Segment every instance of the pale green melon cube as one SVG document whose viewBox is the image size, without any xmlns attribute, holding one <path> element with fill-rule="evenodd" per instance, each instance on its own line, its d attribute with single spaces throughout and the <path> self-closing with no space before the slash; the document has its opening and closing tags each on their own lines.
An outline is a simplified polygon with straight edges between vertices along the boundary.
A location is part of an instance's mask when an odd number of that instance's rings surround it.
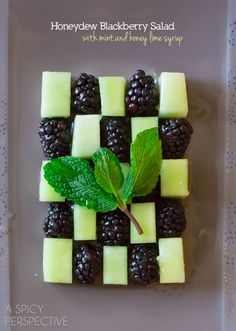
<svg viewBox="0 0 236 331">
<path fill-rule="evenodd" d="M 131 206 L 131 213 L 137 220 L 141 227 L 144 233 L 140 235 L 134 226 L 132 222 L 131 224 L 130 231 L 130 240 L 132 244 L 136 244 L 155 243 L 156 241 L 156 219 L 155 204 L 154 202 L 151 202 L 147 203 L 132 203 Z"/>
<path fill-rule="evenodd" d="M 77 115 L 75 118 L 74 125 L 72 145 L 72 156 L 81 157 L 81 158 L 90 159 L 92 156 L 100 146 L 100 123 L 101 115 Z"/>
<path fill-rule="evenodd" d="M 63 283 L 72 284 L 72 240 L 70 239 L 48 238 L 44 238 L 43 257 L 43 268 L 44 282 L 57 283 Z"/>
<path fill-rule="evenodd" d="M 161 172 L 160 179 L 161 193 L 161 197 L 180 198 L 184 198 L 189 195 L 188 184 L 188 159 L 163 159 L 162 162 Z"/>
<path fill-rule="evenodd" d="M 131 120 L 131 127 L 132 141 L 134 141 L 138 133 L 139 133 L 147 129 L 152 129 L 150 128 L 158 127 L 158 117 L 154 116 L 156 117 L 132 117 Z"/>
<path fill-rule="evenodd" d="M 160 283 L 185 283 L 185 269 L 184 262 L 183 245 L 182 238 L 160 238 L 159 241 L 159 255 L 158 260 L 160 271 Z"/>
<path fill-rule="evenodd" d="M 99 77 L 99 82 L 101 101 L 101 111 L 103 116 L 125 116 L 125 99 L 126 81 L 124 77 L 112 76 L 108 77 Z"/>
<path fill-rule="evenodd" d="M 53 187 L 49 185 L 44 176 L 44 171 L 43 167 L 45 166 L 48 161 L 44 160 L 42 163 L 40 175 L 39 194 L 39 201 L 42 202 L 64 202 L 65 200 L 65 198 L 55 191 Z"/>
<path fill-rule="evenodd" d="M 128 283 L 128 258 L 127 247 L 123 246 L 104 246 L 103 249 L 103 283 L 105 284 L 122 285 L 127 285 Z"/>
<path fill-rule="evenodd" d="M 95 240 L 97 239 L 96 230 L 96 213 L 93 209 L 89 209 L 85 206 L 74 205 L 74 209 L 73 213 L 74 217 L 74 240 Z"/>
<path fill-rule="evenodd" d="M 59 117 L 70 117 L 71 80 L 71 72 L 46 72 L 46 71 L 42 73 L 42 84 L 41 107 L 41 117 L 43 118 L 48 117 L 46 118 Z"/>
<path fill-rule="evenodd" d="M 188 105 L 185 76 L 184 73 L 170 72 L 163 72 L 159 78 L 160 92 L 160 97 L 159 118 L 183 118 L 187 116 L 188 110 Z"/>
</svg>

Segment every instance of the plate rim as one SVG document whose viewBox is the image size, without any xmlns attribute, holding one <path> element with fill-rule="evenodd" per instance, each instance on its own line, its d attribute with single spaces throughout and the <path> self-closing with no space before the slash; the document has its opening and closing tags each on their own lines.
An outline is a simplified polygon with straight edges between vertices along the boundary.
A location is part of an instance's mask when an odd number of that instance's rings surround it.
<svg viewBox="0 0 236 331">
<path fill-rule="evenodd" d="M 236 4 L 235 0 L 227 0 L 228 8 L 227 18 L 226 55 L 226 63 L 224 67 L 224 73 L 226 77 L 225 81 L 227 85 L 226 92 L 225 119 L 225 139 L 224 146 L 225 150 L 224 179 L 223 224 L 223 250 L 222 273 L 222 302 L 221 331 L 231 331 L 235 330 L 236 324 L 235 316 L 236 304 L 236 238 L 230 241 L 231 234 L 236 229 L 230 221 L 234 217 L 233 210 L 230 206 L 236 207 L 235 196 L 236 198 L 236 188 L 235 184 L 236 172 L 236 163 L 234 159 L 236 155 L 236 140 L 235 133 L 236 113 L 233 121 L 232 116 L 236 103 L 236 87 L 232 84 L 234 76 L 236 78 L 236 47 L 234 37 L 236 33 Z M 0 0 L 0 77 L 4 77 L 0 81 L 0 139 L 1 143 L 0 150 L 0 191 L 2 194 L 0 197 L 0 295 L 1 299 L 0 304 L 0 316 L 2 321 L 1 326 L 1 331 L 11 331 L 10 325 L 4 322 L 6 315 L 6 308 L 10 305 L 9 258 L 9 237 L 8 228 L 11 215 L 8 211 L 8 154 L 7 156 L 8 146 L 7 117 L 8 105 L 8 40 L 9 18 L 9 0 Z M 230 262 L 229 257 L 235 258 Z"/>
</svg>

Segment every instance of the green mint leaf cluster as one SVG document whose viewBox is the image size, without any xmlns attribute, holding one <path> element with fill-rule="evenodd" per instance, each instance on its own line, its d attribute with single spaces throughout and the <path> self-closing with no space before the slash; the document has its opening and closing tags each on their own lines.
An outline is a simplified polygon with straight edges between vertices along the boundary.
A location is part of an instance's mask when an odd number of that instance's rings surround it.
<svg viewBox="0 0 236 331">
<path fill-rule="evenodd" d="M 98 212 L 105 212 L 114 210 L 118 207 L 130 218 L 139 233 L 142 234 L 142 230 L 134 216 L 130 214 L 126 204 L 133 197 L 144 196 L 150 193 L 156 186 L 160 172 L 162 160 L 162 150 L 157 128 L 153 128 L 144 131 L 138 134 L 136 139 L 131 145 L 131 166 L 127 177 L 125 181 L 121 166 L 116 156 L 108 148 L 99 148 L 93 156 L 92 159 L 95 165 L 94 170 L 88 161 L 81 159 L 77 157 L 67 156 L 54 159 L 47 163 L 44 167 L 45 178 L 52 187 L 65 198 L 81 206 L 85 206 Z"/>
<path fill-rule="evenodd" d="M 131 145 L 131 166 L 126 181 L 124 185 L 122 197 L 124 201 L 128 201 L 131 197 L 145 196 L 150 193 L 155 187 L 157 183 L 161 168 L 162 160 L 162 152 L 161 141 L 159 138 L 158 131 L 155 127 L 144 131 L 138 134 L 135 140 Z"/>
</svg>

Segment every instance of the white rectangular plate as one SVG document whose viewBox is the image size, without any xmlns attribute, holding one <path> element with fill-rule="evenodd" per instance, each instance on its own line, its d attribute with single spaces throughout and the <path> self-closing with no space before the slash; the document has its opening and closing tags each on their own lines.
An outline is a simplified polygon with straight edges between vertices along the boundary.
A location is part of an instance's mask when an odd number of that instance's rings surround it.
<svg viewBox="0 0 236 331">
<path fill-rule="evenodd" d="M 29 317 L 38 316 L 40 325 L 36 326 L 36 319 L 28 329 L 45 330 L 45 322 L 52 316 L 54 329 L 60 329 L 59 323 L 66 323 L 67 330 L 99 331 L 152 330 L 159 328 L 163 331 L 197 331 L 201 330 L 232 331 L 236 329 L 236 266 L 235 262 L 236 242 L 235 214 L 236 210 L 235 196 L 236 161 L 235 114 L 236 60 L 235 42 L 236 24 L 234 20 L 236 10 L 234 1 L 229 1 L 227 10 L 227 1 L 217 0 L 213 2 L 202 0 L 197 1 L 171 0 L 124 1 L 96 0 L 86 1 L 64 0 L 60 1 L 10 0 L 10 38 L 9 59 L 7 55 L 8 27 L 8 9 L 6 0 L 0 0 L 0 142 L 0 284 L 1 312 L 0 329 L 5 331 L 10 329 L 8 316 L 11 308 L 12 317 L 25 317 L 29 323 Z M 42 247 L 43 239 L 42 224 L 48 206 L 38 202 L 38 181 L 42 154 L 37 133 L 37 125 L 40 120 L 41 71 L 46 70 L 70 71 L 75 75 L 83 71 L 97 75 L 122 75 L 128 78 L 139 67 L 149 71 L 182 71 L 186 73 L 190 108 L 190 120 L 194 128 L 194 133 L 188 153 L 191 164 L 191 194 L 187 206 L 188 225 L 184 236 L 187 277 L 186 286 L 162 286 L 146 288 L 104 288 L 80 286 L 67 286 L 44 284 L 42 280 Z M 50 31 L 50 21 L 57 21 L 67 23 L 110 21 L 119 21 L 142 23 L 160 20 L 175 21 L 176 33 L 184 36 L 184 42 L 180 45 L 151 44 L 147 46 L 135 43 L 86 43 L 81 41 L 82 32 Z M 10 263 L 11 299 L 9 308 L 8 256 L 8 218 L 10 231 Z M 22 330 L 22 326 L 13 319 L 12 331 Z M 7 145 L 6 122 L 8 108 L 8 131 L 9 145 Z M 21 310 L 26 306 L 30 307 L 28 312 Z M 7 71 L 7 58 L 9 62 L 9 77 Z M 9 191 L 6 183 L 9 174 Z M 227 29 L 227 46 L 225 38 Z M 226 90 L 226 74 L 228 87 Z M 9 107 L 7 104 L 9 91 Z"/>
</svg>

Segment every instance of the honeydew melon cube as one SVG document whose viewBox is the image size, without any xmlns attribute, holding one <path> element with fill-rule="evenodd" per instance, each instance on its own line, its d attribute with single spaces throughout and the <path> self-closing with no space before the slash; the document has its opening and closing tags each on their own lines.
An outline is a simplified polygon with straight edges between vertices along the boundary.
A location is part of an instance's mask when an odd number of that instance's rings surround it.
<svg viewBox="0 0 236 331">
<path fill-rule="evenodd" d="M 100 146 L 100 123 L 101 115 L 77 115 L 74 121 L 74 125 L 72 145 L 72 156 L 80 157 L 87 159 L 91 158 L 95 152 Z"/>
<path fill-rule="evenodd" d="M 44 238 L 43 257 L 43 268 L 44 282 L 57 283 L 63 283 L 72 284 L 72 240 L 70 239 L 48 238 Z"/>
<path fill-rule="evenodd" d="M 182 238 L 160 238 L 159 241 L 159 255 L 158 260 L 160 271 L 160 283 L 185 283 L 185 271 L 184 262 L 183 245 Z"/>
<path fill-rule="evenodd" d="M 164 159 L 162 162 L 161 172 L 160 179 L 161 193 L 161 197 L 180 198 L 184 198 L 189 195 L 188 186 L 188 159 L 167 159 L 169 160 Z"/>
<path fill-rule="evenodd" d="M 158 117 L 132 117 L 131 120 L 131 129 L 132 141 L 134 141 L 138 133 L 139 133 L 147 129 L 158 127 Z"/>
<path fill-rule="evenodd" d="M 125 99 L 126 81 L 124 77 L 112 76 L 108 76 L 106 77 L 99 77 L 99 82 L 101 101 L 101 112 L 103 116 L 125 116 Z"/>
<path fill-rule="evenodd" d="M 131 206 L 131 213 L 137 220 L 141 227 L 144 233 L 140 235 L 134 226 L 132 222 L 131 224 L 130 231 L 130 240 L 132 244 L 156 243 L 156 220 L 155 203 L 153 202 L 149 202 L 147 203 L 132 203 Z"/>
<path fill-rule="evenodd" d="M 103 283 L 105 284 L 122 285 L 127 285 L 128 283 L 128 258 L 127 247 L 123 246 L 104 246 L 103 249 Z"/>
<path fill-rule="evenodd" d="M 41 107 L 41 116 L 42 118 L 46 117 L 50 118 L 55 117 L 70 117 L 70 109 L 71 87 L 71 72 L 50 72 L 46 71 L 42 73 L 42 84 Z"/>
<path fill-rule="evenodd" d="M 160 97 L 159 118 L 183 118 L 187 116 L 188 110 L 188 106 L 186 86 L 185 76 L 184 73 L 172 72 L 163 72 L 159 78 L 160 92 Z"/>
<path fill-rule="evenodd" d="M 96 213 L 93 209 L 89 209 L 85 206 L 74 205 L 74 209 L 73 213 L 74 217 L 74 240 L 95 240 L 97 239 L 96 230 Z"/>
<path fill-rule="evenodd" d="M 44 160 L 42 163 L 40 175 L 39 194 L 39 201 L 42 202 L 64 202 L 65 200 L 65 198 L 55 191 L 53 187 L 49 185 L 44 176 L 44 170 L 43 168 L 49 161 Z"/>
</svg>

